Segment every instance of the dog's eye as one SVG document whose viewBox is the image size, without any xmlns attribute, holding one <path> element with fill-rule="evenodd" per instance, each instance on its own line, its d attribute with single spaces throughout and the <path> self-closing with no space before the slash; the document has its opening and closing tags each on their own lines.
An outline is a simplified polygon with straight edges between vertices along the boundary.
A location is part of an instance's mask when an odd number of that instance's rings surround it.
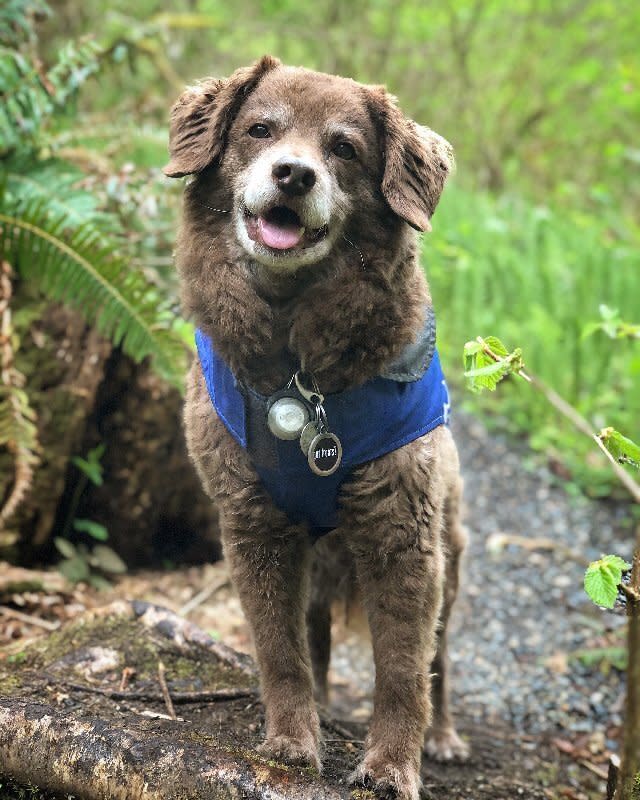
<svg viewBox="0 0 640 800">
<path fill-rule="evenodd" d="M 344 160 L 352 160 L 355 156 L 355 149 L 350 143 L 346 142 L 340 142 L 335 145 L 333 149 L 333 153 L 340 158 Z"/>
<path fill-rule="evenodd" d="M 270 138 L 270 132 L 267 126 L 263 124 L 255 124 L 249 129 L 248 133 L 252 138 L 261 139 Z"/>
</svg>

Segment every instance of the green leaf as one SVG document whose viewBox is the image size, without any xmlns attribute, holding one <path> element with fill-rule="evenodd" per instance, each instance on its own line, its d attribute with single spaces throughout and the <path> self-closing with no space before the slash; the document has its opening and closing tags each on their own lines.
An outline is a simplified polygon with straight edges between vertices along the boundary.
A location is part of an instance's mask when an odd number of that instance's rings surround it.
<svg viewBox="0 0 640 800">
<path fill-rule="evenodd" d="M 58 571 L 70 581 L 74 583 L 88 579 L 90 574 L 89 564 L 80 556 L 76 556 L 72 558 L 65 559 L 58 564 Z"/>
<path fill-rule="evenodd" d="M 617 597 L 618 587 L 622 578 L 622 572 L 631 568 L 631 565 L 618 556 L 612 555 L 607 555 L 589 565 L 585 573 L 584 582 L 585 591 L 595 604 L 608 608 L 613 608 Z"/>
<path fill-rule="evenodd" d="M 90 575 L 88 579 L 88 583 L 99 591 L 103 591 L 108 590 L 112 588 L 112 584 L 108 580 L 102 576 L 94 573 Z"/>
<path fill-rule="evenodd" d="M 494 391 L 497 385 L 505 376 L 514 372 L 519 372 L 523 367 L 522 352 L 519 347 L 510 353 L 502 341 L 496 337 L 490 336 L 485 338 L 479 337 L 474 341 L 470 341 L 465 344 L 463 349 L 464 375 L 467 379 L 469 388 L 476 393 L 486 389 Z"/>
<path fill-rule="evenodd" d="M 75 546 L 69 541 L 61 537 L 55 537 L 53 541 L 56 548 L 60 553 L 60 554 L 66 558 L 72 558 L 76 557 L 77 553 Z"/>
<path fill-rule="evenodd" d="M 118 555 L 110 548 L 104 545 L 96 545 L 93 550 L 90 558 L 92 565 L 106 572 L 118 574 L 124 573 L 127 569 L 126 565 Z"/>
<path fill-rule="evenodd" d="M 73 522 L 73 526 L 76 531 L 88 533 L 93 538 L 100 541 L 107 541 L 109 535 L 106 527 L 92 520 L 86 519 L 75 519 Z"/>
<path fill-rule="evenodd" d="M 628 464 L 637 469 L 640 469 L 640 446 L 610 426 L 601 430 L 598 437 L 606 448 L 619 463 Z"/>
<path fill-rule="evenodd" d="M 74 465 L 78 467 L 79 470 L 84 473 L 94 485 L 101 486 L 103 482 L 102 472 L 102 468 L 100 464 L 93 463 L 79 456 L 74 456 L 71 460 Z"/>
<path fill-rule="evenodd" d="M 601 319 L 599 322 L 592 322 L 585 326 L 582 333 L 582 339 L 587 338 L 597 331 L 603 331 L 610 339 L 640 339 L 640 325 L 626 322 L 622 320 L 617 309 L 612 309 L 602 303 L 599 308 Z"/>
</svg>

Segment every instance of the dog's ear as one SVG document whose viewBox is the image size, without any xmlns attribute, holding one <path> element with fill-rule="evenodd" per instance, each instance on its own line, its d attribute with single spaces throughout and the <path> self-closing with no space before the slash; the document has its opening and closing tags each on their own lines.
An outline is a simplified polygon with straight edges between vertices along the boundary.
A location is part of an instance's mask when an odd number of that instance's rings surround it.
<svg viewBox="0 0 640 800">
<path fill-rule="evenodd" d="M 170 160 L 163 172 L 169 177 L 179 177 L 200 172 L 221 156 L 225 146 L 228 131 L 243 102 L 265 74 L 281 63 L 271 56 L 265 56 L 251 66 L 238 69 L 230 77 L 222 79 L 209 78 L 186 90 L 171 109 L 169 144 Z"/>
<path fill-rule="evenodd" d="M 431 230 L 430 219 L 435 210 L 448 175 L 452 171 L 454 163 L 452 147 L 445 139 L 426 127 L 417 124 L 403 115 L 392 96 L 382 87 L 368 87 L 371 110 L 380 127 L 384 142 L 384 169 L 381 187 L 384 197 L 393 211 L 415 229 L 422 231 Z"/>
</svg>

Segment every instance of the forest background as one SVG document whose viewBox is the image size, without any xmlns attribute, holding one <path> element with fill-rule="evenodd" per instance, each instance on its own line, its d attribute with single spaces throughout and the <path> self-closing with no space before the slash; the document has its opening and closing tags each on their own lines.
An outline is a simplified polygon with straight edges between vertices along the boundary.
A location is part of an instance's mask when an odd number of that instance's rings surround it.
<svg viewBox="0 0 640 800">
<path fill-rule="evenodd" d="M 55 540 L 106 540 L 131 565 L 188 558 L 216 557 L 216 542 L 203 530 L 212 522 L 208 511 L 187 499 L 195 484 L 171 474 L 183 458 L 179 426 L 179 394 L 192 337 L 191 325 L 180 320 L 171 254 L 179 213 L 180 186 L 161 176 L 166 157 L 168 109 L 184 86 L 206 75 L 224 75 L 268 52 L 284 61 L 388 86 L 409 116 L 443 134 L 454 146 L 458 166 L 423 243 L 424 262 L 438 312 L 439 342 L 450 383 L 462 385 L 461 345 L 477 334 L 497 333 L 508 344 L 524 345 L 527 365 L 599 428 L 609 424 L 637 440 L 640 415 L 640 352 L 632 335 L 615 342 L 623 322 L 640 322 L 640 150 L 637 134 L 640 117 L 640 9 L 634 3 L 566 0 L 412 2 L 408 0 L 224 3 L 213 0 L 87 3 L 10 0 L 0 12 L 0 219 L 3 262 L 3 407 L 0 413 L 0 489 L 6 530 L 0 535 L 0 555 L 25 562 L 52 558 Z M 457 402 L 482 413 L 492 426 L 525 437 L 569 491 L 605 497 L 618 491 L 603 457 L 539 396 L 507 382 L 495 397 L 457 395 Z M 89 549 L 63 547 L 67 572 L 76 578 L 92 574 Z M 113 559 L 113 551 L 102 544 L 102 559 Z"/>
</svg>

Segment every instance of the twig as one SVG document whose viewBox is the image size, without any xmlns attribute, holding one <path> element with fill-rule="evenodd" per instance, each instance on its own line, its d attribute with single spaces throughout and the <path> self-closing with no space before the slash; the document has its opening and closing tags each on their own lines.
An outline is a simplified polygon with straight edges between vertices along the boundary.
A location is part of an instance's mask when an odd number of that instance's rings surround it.
<svg viewBox="0 0 640 800">
<path fill-rule="evenodd" d="M 158 677 L 162 692 L 163 697 L 168 713 L 172 720 L 176 721 L 177 718 L 169 690 L 167 684 L 165 676 L 165 668 L 163 662 L 159 660 L 158 665 Z"/>
<path fill-rule="evenodd" d="M 179 609 L 178 614 L 181 616 L 186 616 L 197 607 L 207 600 L 230 582 L 227 575 L 224 579 L 218 582 L 204 588 L 193 597 Z"/>
<path fill-rule="evenodd" d="M 353 732 L 321 714 L 320 721 L 321 726 L 337 734 L 341 737 L 341 740 L 352 741 L 357 741 L 352 739 L 353 735 Z"/>
<path fill-rule="evenodd" d="M 136 674 L 136 669 L 132 667 L 125 667 L 122 672 L 120 685 L 119 688 L 120 691 L 124 691 L 127 687 L 128 684 L 131 677 Z"/>
<path fill-rule="evenodd" d="M 489 536 L 486 542 L 486 550 L 491 551 L 502 549 L 508 545 L 515 545 L 521 547 L 526 550 L 545 550 L 556 551 L 562 554 L 566 557 L 585 567 L 589 565 L 589 560 L 569 547 L 549 537 L 539 537 L 529 538 L 525 536 L 516 535 L 505 533 L 494 533 Z"/>
<path fill-rule="evenodd" d="M 0 607 L 0 612 L 6 616 L 11 617 L 34 626 L 37 626 L 49 631 L 56 631 L 60 626 L 60 621 L 52 621 L 44 620 L 17 610 L 5 607 Z"/>
<path fill-rule="evenodd" d="M 549 403 L 568 419 L 577 429 L 593 440 L 608 459 L 613 470 L 620 481 L 628 491 L 636 503 L 640 503 L 640 486 L 624 469 L 614 458 L 597 435 L 588 421 L 572 406 L 568 403 L 554 390 L 535 375 L 525 373 L 524 370 L 519 370 L 517 374 L 528 382 L 545 396 Z M 506 360 L 493 352 L 480 336 L 476 339 L 482 344 L 484 352 L 497 362 Z"/>
<path fill-rule="evenodd" d="M 257 690 L 250 688 L 239 688 L 237 689 L 221 689 L 212 691 L 194 692 L 174 692 L 172 698 L 173 704 L 181 704 L 201 702 L 223 702 L 229 700 L 245 698 L 256 698 Z M 62 685 L 66 688 L 74 691 L 97 694 L 116 700 L 136 700 L 161 702 L 165 699 L 162 694 L 140 691 L 120 691 L 82 685 L 63 681 Z"/>
<path fill-rule="evenodd" d="M 359 739 L 347 739 L 340 737 L 342 738 L 323 738 L 324 743 L 350 743 L 363 745 L 365 740 Z"/>
<path fill-rule="evenodd" d="M 579 759 L 578 763 L 585 768 L 603 780 L 607 781 L 609 772 L 603 768 L 585 759 Z"/>
<path fill-rule="evenodd" d="M 615 459 L 611 453 L 607 449 L 597 434 L 592 435 L 598 446 L 608 458 L 616 474 L 625 487 L 633 497 L 636 503 L 640 503 L 640 486 L 624 469 Z"/>
</svg>

